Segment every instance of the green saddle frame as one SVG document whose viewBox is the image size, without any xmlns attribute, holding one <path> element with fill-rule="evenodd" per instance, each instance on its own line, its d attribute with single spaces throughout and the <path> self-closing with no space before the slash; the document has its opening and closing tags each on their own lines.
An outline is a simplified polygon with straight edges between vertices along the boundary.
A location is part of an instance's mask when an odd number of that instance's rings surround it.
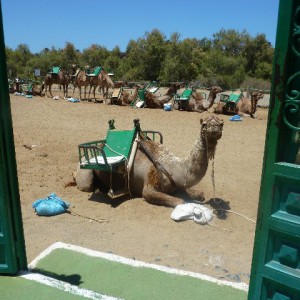
<svg viewBox="0 0 300 300">
<path fill-rule="evenodd" d="M 133 144 L 136 137 L 138 133 L 138 127 L 136 126 L 131 130 L 115 130 L 113 124 L 113 120 L 112 120 L 105 139 L 101 140 L 84 143 L 78 146 L 79 154 L 80 168 L 85 169 L 93 169 L 107 171 L 119 172 L 121 166 L 125 166 L 130 157 Z"/>
</svg>

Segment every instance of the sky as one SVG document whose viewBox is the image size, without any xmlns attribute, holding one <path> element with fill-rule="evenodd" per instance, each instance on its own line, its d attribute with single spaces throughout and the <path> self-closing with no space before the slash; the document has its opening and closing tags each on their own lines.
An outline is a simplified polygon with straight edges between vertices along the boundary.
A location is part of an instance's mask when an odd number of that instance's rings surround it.
<svg viewBox="0 0 300 300">
<path fill-rule="evenodd" d="M 125 52 L 129 41 L 144 37 L 145 33 L 157 29 L 168 38 L 175 32 L 180 33 L 180 39 L 191 38 L 201 39 L 210 38 L 222 29 L 233 29 L 241 32 L 245 29 L 253 38 L 258 34 L 265 34 L 267 40 L 274 46 L 275 45 L 279 0 L 161 0 L 154 0 L 148 1 L 138 0 L 26 0 L 1 0 L 5 43 L 7 47 L 14 49 L 20 44 L 27 44 L 32 53 L 37 53 L 46 48 L 63 49 L 68 41 L 81 51 L 95 44 L 102 46 L 109 50 L 117 46 Z"/>
</svg>

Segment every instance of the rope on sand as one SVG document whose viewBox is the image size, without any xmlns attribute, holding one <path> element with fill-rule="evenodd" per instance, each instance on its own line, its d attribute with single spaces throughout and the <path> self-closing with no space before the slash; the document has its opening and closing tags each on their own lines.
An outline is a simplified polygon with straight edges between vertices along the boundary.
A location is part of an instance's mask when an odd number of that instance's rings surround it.
<svg viewBox="0 0 300 300">
<path fill-rule="evenodd" d="M 221 209 L 215 209 L 212 211 L 223 211 L 232 213 L 240 216 L 248 220 L 249 221 L 250 221 L 256 224 L 256 221 L 244 215 L 237 212 L 231 210 Z"/>
<path fill-rule="evenodd" d="M 101 220 L 93 218 L 79 214 L 69 209 L 69 214 L 73 216 L 76 216 L 84 218 L 100 223 L 107 223 L 110 221 L 107 219 L 99 219 Z"/>
</svg>

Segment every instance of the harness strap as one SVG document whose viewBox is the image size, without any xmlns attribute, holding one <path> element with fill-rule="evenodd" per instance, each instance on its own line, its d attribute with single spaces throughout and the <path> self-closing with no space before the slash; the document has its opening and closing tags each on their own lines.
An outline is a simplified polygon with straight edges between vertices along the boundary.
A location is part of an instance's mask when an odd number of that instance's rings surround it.
<svg viewBox="0 0 300 300">
<path fill-rule="evenodd" d="M 157 161 L 148 148 L 147 149 L 146 143 L 144 140 L 140 140 L 139 143 L 139 144 L 146 155 L 154 165 L 155 167 L 166 175 L 166 176 L 174 187 L 176 187 L 176 183 L 175 182 L 168 171 L 167 171 L 159 161 Z"/>
</svg>

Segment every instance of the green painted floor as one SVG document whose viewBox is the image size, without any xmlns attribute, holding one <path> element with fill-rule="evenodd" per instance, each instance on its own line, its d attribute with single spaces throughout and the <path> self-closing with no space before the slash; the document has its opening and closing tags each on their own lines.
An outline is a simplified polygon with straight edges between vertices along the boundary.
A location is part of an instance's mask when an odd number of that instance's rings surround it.
<svg viewBox="0 0 300 300">
<path fill-rule="evenodd" d="M 213 299 L 232 300 L 240 300 L 247 299 L 247 292 L 228 286 L 220 285 L 197 278 L 189 276 L 168 273 L 147 267 L 137 267 L 106 259 L 99 257 L 95 257 L 67 249 L 55 249 L 39 261 L 31 272 L 42 274 L 84 290 L 89 290 L 98 293 L 93 299 L 103 299 L 98 295 L 100 294 L 123 299 L 152 299 L 166 300 L 185 299 L 191 300 L 196 299 L 215 300 Z M 82 296 L 78 296 L 73 294 L 26 279 L 17 277 L 0 276 L 0 300 L 55 299 L 87 299 Z"/>
</svg>

